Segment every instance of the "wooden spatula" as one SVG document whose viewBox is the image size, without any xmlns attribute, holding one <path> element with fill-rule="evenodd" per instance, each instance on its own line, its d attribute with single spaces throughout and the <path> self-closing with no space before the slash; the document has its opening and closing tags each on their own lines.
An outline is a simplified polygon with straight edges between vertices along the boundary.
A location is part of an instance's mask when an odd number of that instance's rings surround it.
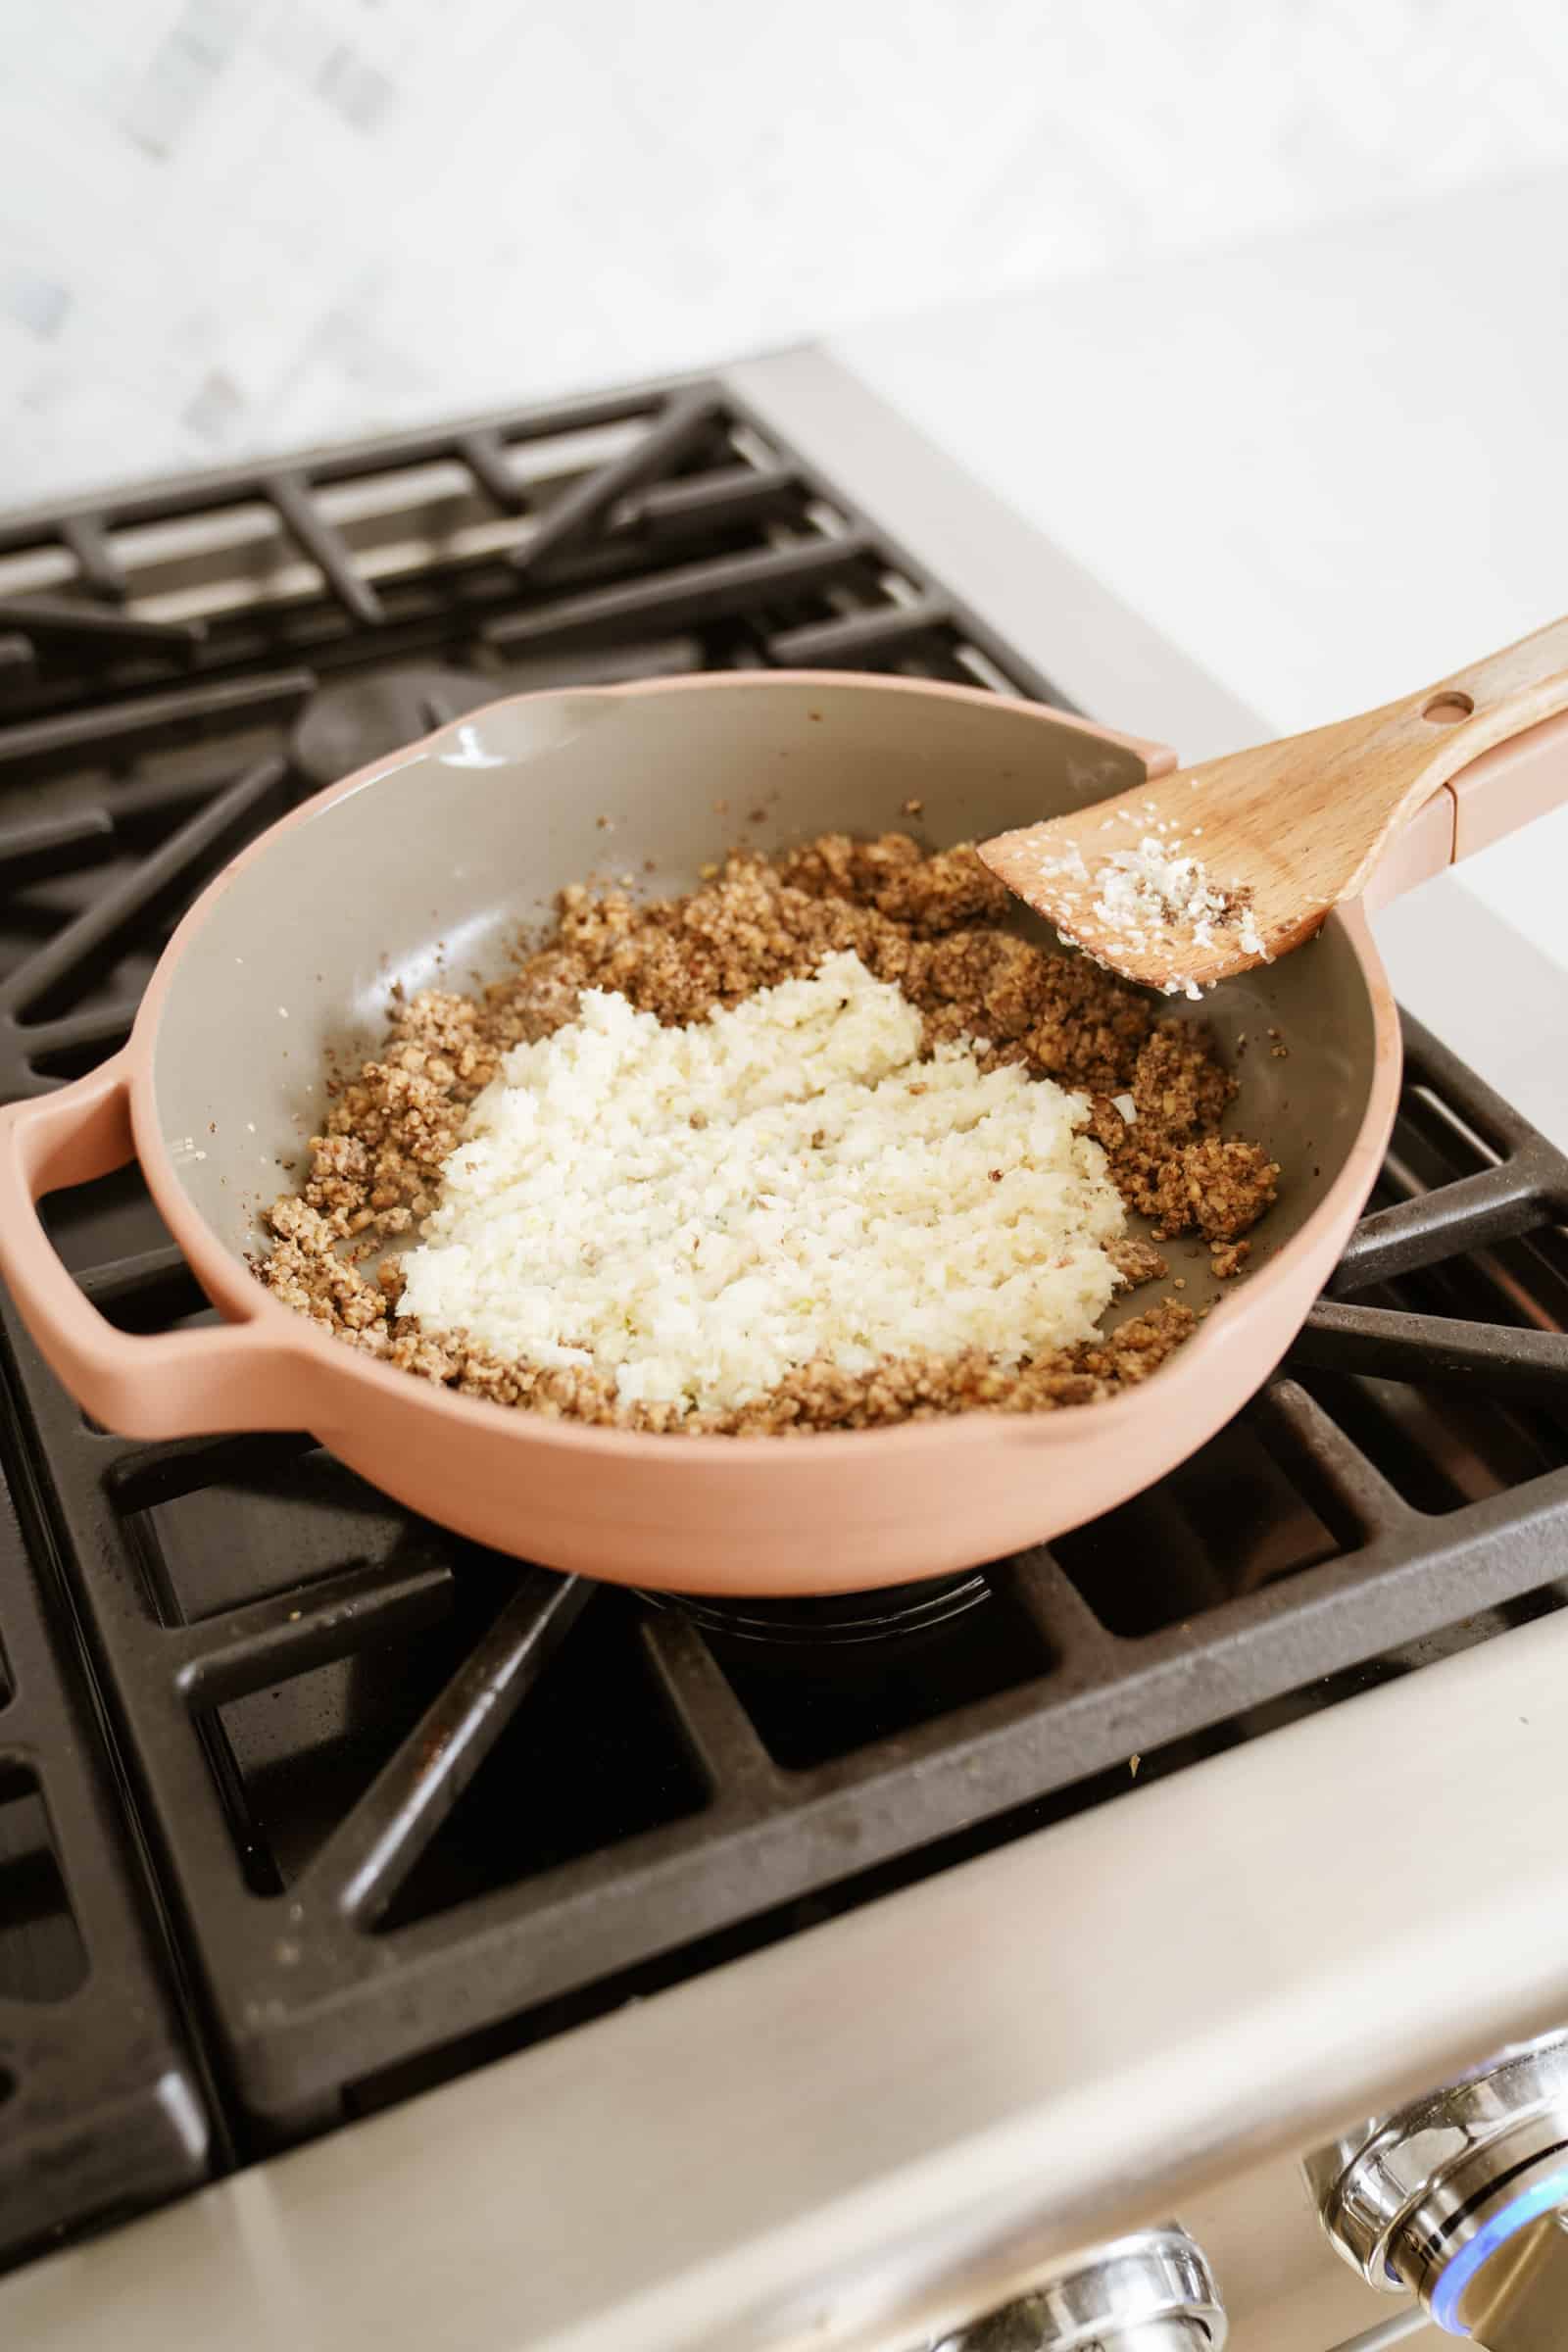
<svg viewBox="0 0 1568 2352">
<path fill-rule="evenodd" d="M 1568 708 L 1568 619 L 1563 619 L 1408 698 L 1343 721 L 1172 772 L 1090 808 L 981 843 L 978 854 L 1010 890 L 1053 922 L 1064 937 L 1130 979 L 1187 995 L 1291 951 L 1314 935 L 1334 906 L 1362 892 L 1392 838 L 1442 786 L 1480 754 Z"/>
</svg>

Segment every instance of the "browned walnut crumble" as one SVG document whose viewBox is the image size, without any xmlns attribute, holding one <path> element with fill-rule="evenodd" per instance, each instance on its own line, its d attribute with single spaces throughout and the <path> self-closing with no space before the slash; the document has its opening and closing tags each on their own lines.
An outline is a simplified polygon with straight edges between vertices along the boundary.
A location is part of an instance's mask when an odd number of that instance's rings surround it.
<svg viewBox="0 0 1568 2352">
<path fill-rule="evenodd" d="M 1004 1371 L 977 1351 L 941 1359 L 915 1353 L 855 1375 L 823 1360 L 803 1365 L 769 1393 L 724 1412 L 690 1412 L 675 1404 L 619 1405 L 612 1374 L 504 1361 L 398 1314 L 403 1276 L 395 1257 L 371 1274 L 367 1261 L 427 1215 L 472 1102 L 515 1044 L 541 1039 L 574 1017 L 583 988 L 615 991 L 667 1025 L 683 1024 L 787 979 L 810 976 L 827 954 L 853 950 L 877 979 L 894 983 L 922 1013 L 927 1047 L 963 1037 L 986 1041 L 985 1063 L 1013 1062 L 1091 1096 L 1090 1126 L 1128 1207 L 1154 1220 L 1155 1239 L 1201 1233 L 1219 1274 L 1240 1272 L 1249 1246 L 1240 1238 L 1273 1200 L 1279 1170 L 1256 1145 L 1218 1134 L 1236 1087 L 1201 1027 L 1161 1017 L 1158 1002 L 1083 958 L 1053 956 L 1004 929 L 1015 903 L 967 847 L 927 855 L 908 837 L 892 833 L 870 843 L 828 835 L 774 859 L 737 851 L 688 897 L 636 907 L 621 892 L 564 891 L 554 933 L 476 998 L 431 990 L 396 1006 L 382 1052 L 346 1084 L 332 1079 L 326 1133 L 312 1140 L 308 1183 L 268 1211 L 275 1246 L 256 1273 L 285 1302 L 383 1360 L 467 1394 L 551 1415 L 655 1431 L 737 1434 L 854 1428 L 971 1408 L 1032 1412 L 1096 1400 L 1146 1379 L 1196 1325 L 1191 1308 L 1166 1298 L 1110 1334 Z M 1129 1236 L 1111 1253 L 1128 1287 L 1166 1272 L 1152 1244 Z"/>
</svg>

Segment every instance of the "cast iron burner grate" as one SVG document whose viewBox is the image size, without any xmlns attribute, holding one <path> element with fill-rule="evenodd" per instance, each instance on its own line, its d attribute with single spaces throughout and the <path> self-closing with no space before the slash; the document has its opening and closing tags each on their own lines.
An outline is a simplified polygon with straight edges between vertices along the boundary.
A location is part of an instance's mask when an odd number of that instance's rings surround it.
<svg viewBox="0 0 1568 2352">
<path fill-rule="evenodd" d="M 62 1597 L 44 1590 L 52 1575 L 47 1535 L 31 1517 L 33 1499 L 24 1475 L 17 1498 L 0 1483 L 0 2263 L 46 2245 L 71 2226 L 99 2222 L 200 2182 L 210 2171 L 210 2131 L 200 2072 L 185 2041 L 164 1976 L 168 1956 L 159 1946 L 80 1665 L 50 1620 Z"/>
<path fill-rule="evenodd" d="M 655 1605 L 483 1554 L 391 1505 L 303 1437 L 129 1444 L 88 1425 L 5 1310 L 11 1447 L 63 1567 L 192 1990 L 189 2009 L 242 2154 L 293 2139 L 1119 1788 L 1354 1689 L 1568 1598 L 1568 1164 L 1429 1037 L 1409 1028 L 1410 1072 L 1382 1191 L 1286 1370 L 1194 1461 L 1119 1511 L 1058 1543 L 951 1583 L 819 1604 Z M 0 527 L 0 592 L 180 628 L 179 639 L 37 629 L 12 663 L 0 726 L 0 1089 L 32 1093 L 92 1062 L 122 1036 L 164 934 L 191 893 L 236 843 L 438 696 L 733 664 L 886 665 L 1050 692 L 726 394 L 686 386 L 319 456 L 270 475 L 225 474 Z M 166 1328 L 208 1312 L 132 1177 L 51 1203 L 52 1230 L 88 1292 L 125 1328 Z M 93 1866 L 52 1791 L 74 1724 L 45 1696 L 25 1720 L 71 1887 Z M 63 2075 L 58 2097 L 95 2147 L 91 2071 Z M 89 1990 L 106 1966 L 88 1922 Z"/>
<path fill-rule="evenodd" d="M 536 685 L 598 683 L 737 665 L 886 667 L 1064 700 L 890 545 L 872 536 L 842 498 L 731 397 L 701 385 L 641 391 L 445 432 L 390 438 L 264 471 L 237 469 L 0 523 L 0 1096 L 31 1095 L 83 1070 L 123 1040 L 163 939 L 186 902 L 236 847 L 308 792 L 478 702 Z"/>
</svg>

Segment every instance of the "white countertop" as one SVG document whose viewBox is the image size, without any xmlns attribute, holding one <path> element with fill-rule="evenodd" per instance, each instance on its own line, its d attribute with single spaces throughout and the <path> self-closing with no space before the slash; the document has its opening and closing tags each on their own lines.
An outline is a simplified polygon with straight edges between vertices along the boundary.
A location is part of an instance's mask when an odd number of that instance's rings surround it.
<svg viewBox="0 0 1568 2352">
<path fill-rule="evenodd" d="M 884 322 L 834 339 L 833 355 L 1279 732 L 1304 728 L 1413 688 L 1568 610 L 1568 276 L 1559 264 L 1568 172 L 1453 197 L 1383 223 L 1344 223 L 1139 271 L 1068 281 Z M 1404 1002 L 1567 1146 L 1568 809 L 1479 857 L 1379 918 L 1379 936 Z M 1226 747 L 1176 740 L 1185 757 Z"/>
</svg>

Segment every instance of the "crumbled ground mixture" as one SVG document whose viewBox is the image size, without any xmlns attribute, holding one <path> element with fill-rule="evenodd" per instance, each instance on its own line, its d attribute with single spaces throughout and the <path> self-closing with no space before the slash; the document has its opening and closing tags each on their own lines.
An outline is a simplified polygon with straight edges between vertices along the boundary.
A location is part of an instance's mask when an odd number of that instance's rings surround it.
<svg viewBox="0 0 1568 2352">
<path fill-rule="evenodd" d="M 987 1060 L 1012 1062 L 1091 1096 L 1090 1129 L 1129 1208 L 1153 1220 L 1155 1241 L 1200 1233 L 1220 1275 L 1241 1272 L 1250 1245 L 1242 1238 L 1274 1199 L 1279 1169 L 1256 1145 L 1218 1132 L 1236 1087 L 1201 1027 L 1162 1018 L 1158 1001 L 1080 957 L 1050 955 L 1005 928 L 1015 902 L 966 846 L 929 855 L 905 835 L 868 842 L 829 834 L 774 859 L 740 851 L 689 897 L 639 906 L 622 894 L 565 890 L 552 934 L 478 997 L 431 990 L 396 1006 L 385 1046 L 350 1081 L 329 1080 L 333 1102 L 324 1134 L 312 1140 L 308 1182 L 268 1211 L 275 1247 L 254 1269 L 277 1298 L 385 1361 L 467 1394 L 552 1415 L 658 1431 L 739 1435 L 862 1427 L 970 1408 L 1030 1412 L 1096 1400 L 1146 1379 L 1195 1327 L 1190 1307 L 1164 1299 L 1105 1337 L 1006 1371 L 973 1354 L 942 1359 L 913 1354 L 854 1375 L 824 1360 L 802 1365 L 776 1389 L 724 1412 L 692 1413 L 670 1404 L 620 1405 L 611 1373 L 503 1361 L 399 1314 L 399 1261 L 369 1262 L 431 1211 L 442 1166 L 459 1142 L 469 1105 L 514 1045 L 545 1036 L 574 1017 L 583 988 L 614 991 L 666 1024 L 683 1024 L 787 979 L 808 977 L 830 952 L 854 951 L 875 977 L 895 983 L 922 1014 L 927 1045 L 964 1037 L 990 1040 Z M 1114 1253 L 1128 1285 L 1157 1278 L 1166 1266 L 1151 1243 L 1128 1237 Z"/>
</svg>

